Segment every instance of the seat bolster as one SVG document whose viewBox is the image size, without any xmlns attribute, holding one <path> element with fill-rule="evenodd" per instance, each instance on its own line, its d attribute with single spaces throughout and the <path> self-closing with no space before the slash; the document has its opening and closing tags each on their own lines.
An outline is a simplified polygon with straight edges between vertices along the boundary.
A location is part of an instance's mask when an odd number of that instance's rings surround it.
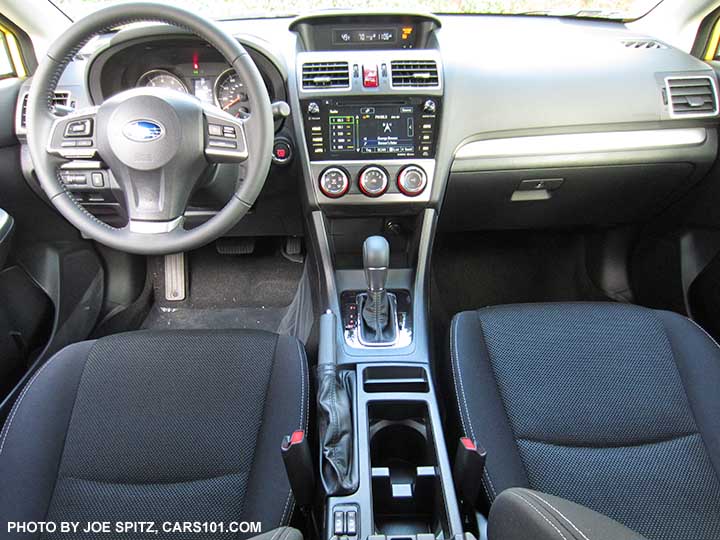
<svg viewBox="0 0 720 540">
<path fill-rule="evenodd" d="M 289 527 L 280 527 L 278 528 L 253 537 L 248 540 L 303 540 L 303 535 L 299 530 Z"/>
<path fill-rule="evenodd" d="M 289 523 L 294 507 L 294 503 L 287 476 L 282 464 L 280 447 L 283 437 L 299 429 L 307 431 L 308 427 L 310 389 L 307 360 L 303 346 L 296 338 L 289 336 L 278 336 L 273 366 L 266 399 L 263 419 L 245 499 L 245 505 L 242 515 L 244 521 L 262 521 L 264 532 Z M 280 501 L 276 500 L 281 492 L 285 497 Z"/>
<path fill-rule="evenodd" d="M 687 318 L 671 312 L 656 311 L 664 325 L 692 412 L 714 469 L 720 480 L 720 347 L 702 328 Z"/>
<path fill-rule="evenodd" d="M 526 540 L 646 540 L 644 537 L 612 519 L 585 507 L 564 499 L 528 489 L 512 488 L 502 492 L 490 510 L 488 528 L 488 540 Z"/>
<path fill-rule="evenodd" d="M 83 342 L 69 346 L 57 353 L 41 366 L 21 392 L 0 434 L 0 513 L 0 522 L 17 521 L 41 521 L 45 519 L 57 477 L 66 435 L 83 369 L 94 342 Z M 1 538 L 7 531 L 3 530 L 0 534 Z"/>
<path fill-rule="evenodd" d="M 477 310 L 457 314 L 453 319 L 450 330 L 452 375 L 462 428 L 466 436 L 471 437 L 486 449 L 488 454 L 483 488 L 490 502 L 502 491 L 510 487 L 528 487 L 529 485 L 492 369 L 484 339 L 482 327 Z"/>
</svg>

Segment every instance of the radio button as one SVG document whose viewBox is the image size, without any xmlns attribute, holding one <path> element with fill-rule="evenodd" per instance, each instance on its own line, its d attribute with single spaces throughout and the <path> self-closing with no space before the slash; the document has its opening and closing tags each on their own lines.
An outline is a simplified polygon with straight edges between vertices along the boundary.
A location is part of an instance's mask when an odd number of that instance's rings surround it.
<svg viewBox="0 0 720 540">
<path fill-rule="evenodd" d="M 427 185 L 427 175 L 423 169 L 414 165 L 409 165 L 401 170 L 397 178 L 398 187 L 403 194 L 413 197 L 422 193 Z"/>
<path fill-rule="evenodd" d="M 388 173 L 383 169 L 377 166 L 369 166 L 362 171 L 359 178 L 359 187 L 364 194 L 370 197 L 377 197 L 383 194 L 387 189 L 389 181 Z"/>
<path fill-rule="evenodd" d="M 322 172 L 319 181 L 319 186 L 322 193 L 329 198 L 338 198 L 344 195 L 348 191 L 350 183 L 350 179 L 348 174 L 345 170 L 338 167 L 329 167 Z"/>
</svg>

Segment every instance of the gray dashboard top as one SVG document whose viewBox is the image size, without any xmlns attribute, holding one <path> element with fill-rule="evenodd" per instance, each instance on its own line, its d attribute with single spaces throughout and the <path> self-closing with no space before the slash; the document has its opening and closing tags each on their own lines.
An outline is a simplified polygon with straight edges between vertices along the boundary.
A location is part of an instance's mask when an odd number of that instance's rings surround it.
<svg viewBox="0 0 720 540">
<path fill-rule="evenodd" d="M 436 45 L 442 57 L 445 82 L 445 98 L 444 124 L 452 126 L 451 141 L 445 140 L 443 146 L 450 144 L 455 148 L 465 140 L 510 133 L 558 128 L 652 122 L 669 119 L 661 94 L 663 76 L 670 74 L 714 73 L 708 65 L 668 45 L 660 49 L 635 49 L 625 47 L 622 41 L 642 37 L 621 23 L 589 21 L 543 17 L 441 15 L 442 26 L 435 33 Z M 221 23 L 244 42 L 254 44 L 290 77 L 294 76 L 295 56 L 302 46 L 289 28 L 292 18 L 276 18 L 228 21 Z M 74 95 L 83 104 L 88 96 L 83 89 L 86 59 L 73 63 L 60 82 L 60 87 L 72 89 Z"/>
</svg>

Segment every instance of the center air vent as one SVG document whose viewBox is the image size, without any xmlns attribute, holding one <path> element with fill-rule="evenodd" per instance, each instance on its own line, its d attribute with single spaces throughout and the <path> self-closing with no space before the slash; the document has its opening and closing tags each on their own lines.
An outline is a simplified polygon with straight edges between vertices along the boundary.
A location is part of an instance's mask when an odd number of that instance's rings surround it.
<svg viewBox="0 0 720 540">
<path fill-rule="evenodd" d="M 303 89 L 350 88 L 350 81 L 349 66 L 348 62 L 309 62 L 302 65 L 302 85 Z"/>
<path fill-rule="evenodd" d="M 635 49 L 666 49 L 667 47 L 663 44 L 658 41 L 651 39 L 630 39 L 621 41 L 626 48 Z"/>
<path fill-rule="evenodd" d="M 391 61 L 391 67 L 392 87 L 439 87 L 439 75 L 436 61 L 432 60 L 403 60 L 401 61 Z"/>
<path fill-rule="evenodd" d="M 666 90 L 671 116 L 678 117 L 689 117 L 712 116 L 716 115 L 718 111 L 718 104 L 716 91 L 713 79 L 708 76 L 697 76 L 693 77 L 667 77 L 666 82 Z"/>
</svg>

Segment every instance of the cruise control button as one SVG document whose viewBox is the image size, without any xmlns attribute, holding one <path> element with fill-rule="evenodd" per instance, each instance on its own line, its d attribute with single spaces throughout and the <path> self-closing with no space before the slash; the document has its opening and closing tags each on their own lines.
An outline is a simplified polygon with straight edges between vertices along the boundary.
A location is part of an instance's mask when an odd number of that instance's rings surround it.
<svg viewBox="0 0 720 540">
<path fill-rule="evenodd" d="M 234 149 L 237 148 L 237 144 L 235 142 L 223 140 L 212 140 L 210 141 L 209 142 L 209 146 L 213 147 L 224 148 L 230 148 Z"/>
<path fill-rule="evenodd" d="M 91 183 L 93 187 L 100 188 L 104 187 L 104 178 L 102 173 L 100 172 L 94 172 L 92 173 L 91 174 Z"/>
</svg>

